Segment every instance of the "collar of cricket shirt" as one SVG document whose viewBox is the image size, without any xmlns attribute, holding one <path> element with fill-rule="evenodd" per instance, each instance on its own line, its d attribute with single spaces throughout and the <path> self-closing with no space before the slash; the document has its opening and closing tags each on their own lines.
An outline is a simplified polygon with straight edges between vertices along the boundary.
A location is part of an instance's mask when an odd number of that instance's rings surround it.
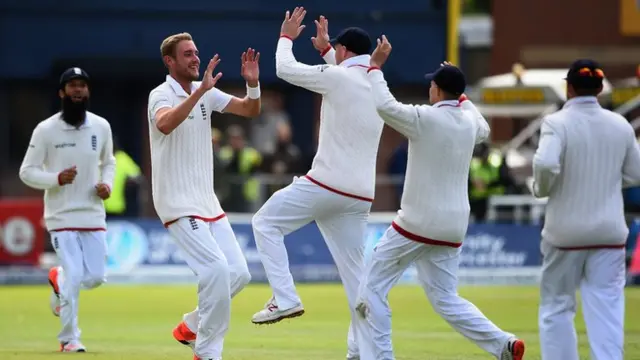
<svg viewBox="0 0 640 360">
<path fill-rule="evenodd" d="M 177 95 L 185 98 L 189 96 L 184 90 L 180 84 L 172 77 L 170 75 L 166 75 L 166 80 L 172 88 L 176 94 Z M 191 92 L 192 92 L 197 88 L 196 83 L 195 85 L 193 81 L 191 84 Z"/>
<path fill-rule="evenodd" d="M 567 100 L 563 106 L 563 108 L 566 108 L 578 105 L 580 106 L 587 105 L 591 106 L 595 105 L 600 106 L 597 97 L 593 96 L 578 96 L 571 99 Z"/>
<path fill-rule="evenodd" d="M 370 60 L 371 56 L 366 54 L 362 55 L 358 55 L 347 59 L 341 62 L 342 63 L 338 66 L 349 67 L 355 66 L 360 67 L 365 67 L 368 69 L 370 66 Z"/>
<path fill-rule="evenodd" d="M 433 107 L 438 107 L 436 108 L 443 107 L 458 107 L 459 105 L 459 101 L 457 100 L 443 100 L 445 101 L 440 101 L 434 104 Z"/>
<path fill-rule="evenodd" d="M 60 124 L 61 127 L 62 125 L 63 130 L 78 130 L 84 128 L 90 127 L 90 122 L 88 118 L 88 115 L 85 116 L 85 119 L 83 123 L 78 127 L 77 128 L 69 124 L 62 119 L 62 113 L 60 112 L 58 113 L 58 117 Z"/>
</svg>

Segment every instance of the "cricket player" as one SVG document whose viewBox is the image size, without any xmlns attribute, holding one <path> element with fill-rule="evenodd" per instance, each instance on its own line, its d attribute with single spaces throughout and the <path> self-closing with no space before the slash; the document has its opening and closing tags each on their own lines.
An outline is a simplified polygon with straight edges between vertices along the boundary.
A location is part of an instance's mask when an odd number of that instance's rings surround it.
<svg viewBox="0 0 640 360">
<path fill-rule="evenodd" d="M 223 339 L 229 325 L 231 297 L 238 293 L 250 280 L 247 264 L 227 218 L 214 192 L 213 181 L 213 155 L 211 127 L 211 116 L 213 112 L 225 112 L 249 118 L 260 115 L 259 54 L 250 48 L 242 55 L 241 74 L 246 81 L 247 95 L 243 98 L 236 98 L 214 87 L 223 73 L 212 74 L 220 60 L 217 54 L 209 61 L 201 82 L 198 83 L 200 63 L 199 52 L 191 36 L 187 32 L 166 37 L 161 46 L 161 55 L 169 73 L 165 82 L 151 91 L 148 105 L 149 131 L 152 166 L 152 192 L 155 209 L 167 229 L 183 252 L 185 260 L 198 278 L 198 307 L 190 313 L 184 315 L 183 320 L 173 331 L 174 339 L 194 349 L 194 359 L 221 359 Z"/>
<path fill-rule="evenodd" d="M 60 78 L 58 94 L 61 99 L 61 111 L 38 124 L 34 130 L 19 173 L 21 180 L 32 188 L 44 190 L 44 220 L 60 265 L 49 270 L 49 282 L 53 291 L 50 302 L 54 315 L 60 317 L 62 329 L 58 335 L 61 352 L 85 352 L 86 348 L 80 341 L 81 331 L 78 326 L 79 293 L 81 288 L 92 289 L 101 285 L 105 280 L 106 258 L 106 218 L 103 200 L 109 198 L 115 170 L 115 159 L 113 153 L 113 139 L 110 125 L 107 120 L 88 111 L 90 94 L 88 74 L 77 66 L 64 71 Z"/>
<path fill-rule="evenodd" d="M 301 24 L 307 11 L 300 7 L 291 12 L 287 11 L 281 30 L 276 53 L 276 70 L 279 78 L 322 95 L 322 103 L 319 145 L 311 170 L 304 177 L 294 178 L 293 183 L 275 193 L 253 217 L 252 222 L 256 244 L 270 284 L 273 290 L 273 297 L 262 310 L 254 315 L 252 321 L 257 324 L 266 324 L 302 315 L 305 311 L 290 272 L 284 236 L 315 220 L 332 255 L 345 288 L 352 315 L 352 322 L 348 336 L 348 358 L 358 359 L 360 350 L 356 341 L 362 334 L 358 327 L 366 329 L 365 323 L 355 313 L 355 304 L 363 263 L 367 221 L 374 194 L 377 152 L 383 125 L 375 109 L 366 75 L 370 58 L 371 40 L 364 30 L 357 28 L 346 29 L 334 40 L 335 50 L 324 51 L 325 59 L 332 55 L 334 64 L 311 66 L 297 62 L 292 52 L 293 43 L 305 26 Z M 321 22 L 317 22 L 319 36 L 313 41 L 317 48 L 330 48 L 328 32 Z"/>
<path fill-rule="evenodd" d="M 542 125 L 540 142 L 533 161 L 534 179 L 533 190 L 536 197 L 548 197 L 541 246 L 543 259 L 540 296 L 539 323 L 542 360 L 578 360 L 577 336 L 573 322 L 576 310 L 576 291 L 580 289 L 584 319 L 591 351 L 591 360 L 623 360 L 624 328 L 625 245 L 628 233 L 623 210 L 622 187 L 640 184 L 640 150 L 632 127 L 623 116 L 601 108 L 596 97 L 602 91 L 604 75 L 601 66 L 592 60 L 584 59 L 572 63 L 567 75 L 567 101 L 561 110 L 546 117 Z"/>
<path fill-rule="evenodd" d="M 364 273 L 357 307 L 359 312 L 370 323 L 371 337 L 367 339 L 373 343 L 375 355 L 370 360 L 394 360 L 391 337 L 391 314 L 387 298 L 389 292 L 402 274 L 411 264 L 415 264 L 420 282 L 434 310 L 456 330 L 490 354 L 501 360 L 522 359 L 524 351 L 524 342 L 501 330 L 484 316 L 473 304 L 459 296 L 457 292 L 457 275 L 461 246 L 467 229 L 470 212 L 468 196 L 468 174 L 475 145 L 487 139 L 490 131 L 488 124 L 472 103 L 463 95 L 466 85 L 465 77 L 457 67 L 445 63 L 434 73 L 427 76 L 430 82 L 429 101 L 432 105 L 406 105 L 398 102 L 390 92 L 381 69 L 392 49 L 384 34 L 371 58 L 371 68 L 367 71 L 378 111 L 387 124 L 408 138 L 408 161 L 401 205 L 398 215 L 373 250 L 372 258 Z"/>
</svg>

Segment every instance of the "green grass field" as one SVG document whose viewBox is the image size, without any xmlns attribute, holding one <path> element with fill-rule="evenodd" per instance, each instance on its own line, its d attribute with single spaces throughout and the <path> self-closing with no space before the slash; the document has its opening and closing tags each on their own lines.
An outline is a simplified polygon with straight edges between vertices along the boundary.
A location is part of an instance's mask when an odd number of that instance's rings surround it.
<svg viewBox="0 0 640 360">
<path fill-rule="evenodd" d="M 196 301 L 195 286 L 122 286 L 108 285 L 92 291 L 84 291 L 81 296 L 80 309 L 80 325 L 83 332 L 82 339 L 89 352 L 85 354 L 59 354 L 56 336 L 59 329 L 58 319 L 51 314 L 48 305 L 49 288 L 45 286 L 21 287 L 0 287 L 0 360 L 26 359 L 31 360 L 54 359 L 70 356 L 75 359 L 112 360 L 192 359 L 190 349 L 172 340 L 171 331 L 183 313 L 191 310 Z M 271 294 L 266 286 L 252 284 L 234 299 L 231 327 L 225 343 L 225 360 L 270 360 L 293 359 L 315 360 L 344 359 L 346 352 L 346 334 L 348 323 L 346 300 L 341 287 L 337 285 L 301 285 L 299 289 L 307 311 L 303 317 L 268 326 L 259 327 L 251 324 L 250 319 L 253 313 L 261 308 Z M 453 331 L 432 310 L 420 288 L 411 286 L 398 286 L 392 291 L 390 300 L 393 310 L 393 339 L 397 359 L 408 360 L 492 359 L 492 358 Z M 526 341 L 528 346 L 526 359 L 540 359 L 537 329 L 537 289 L 533 287 L 479 287 L 461 289 L 461 294 L 472 301 L 502 328 L 515 333 Z M 626 359 L 640 359 L 640 289 L 627 289 Z M 580 318 L 577 324 L 581 342 L 580 351 L 582 358 L 587 359 L 588 351 L 583 323 Z"/>
</svg>

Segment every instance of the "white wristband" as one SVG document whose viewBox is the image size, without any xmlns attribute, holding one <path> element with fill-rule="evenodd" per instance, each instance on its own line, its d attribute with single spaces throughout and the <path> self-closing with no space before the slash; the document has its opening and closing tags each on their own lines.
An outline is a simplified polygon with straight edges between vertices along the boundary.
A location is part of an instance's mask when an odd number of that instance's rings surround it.
<svg viewBox="0 0 640 360">
<path fill-rule="evenodd" d="M 247 84 L 247 94 L 250 99 L 259 99 L 261 95 L 260 86 L 259 82 L 257 87 L 249 87 Z"/>
</svg>

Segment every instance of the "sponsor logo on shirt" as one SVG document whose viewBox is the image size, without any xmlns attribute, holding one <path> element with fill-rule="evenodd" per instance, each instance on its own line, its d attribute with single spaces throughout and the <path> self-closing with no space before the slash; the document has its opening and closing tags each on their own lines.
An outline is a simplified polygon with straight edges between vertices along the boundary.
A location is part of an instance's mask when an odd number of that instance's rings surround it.
<svg viewBox="0 0 640 360">
<path fill-rule="evenodd" d="M 91 142 L 92 150 L 95 151 L 97 150 L 97 139 L 96 135 L 92 135 L 91 140 Z"/>
<path fill-rule="evenodd" d="M 75 147 L 76 145 L 76 143 L 58 143 L 60 144 L 56 144 L 53 146 L 57 149 L 71 147 Z"/>
</svg>

